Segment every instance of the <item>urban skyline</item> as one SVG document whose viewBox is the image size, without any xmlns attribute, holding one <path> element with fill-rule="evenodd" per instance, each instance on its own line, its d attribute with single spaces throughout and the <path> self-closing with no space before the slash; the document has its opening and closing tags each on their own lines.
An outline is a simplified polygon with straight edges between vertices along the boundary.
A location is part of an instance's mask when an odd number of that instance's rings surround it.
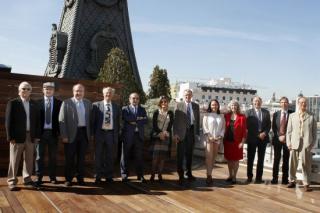
<svg viewBox="0 0 320 213">
<path fill-rule="evenodd" d="M 317 11 L 320 7 L 320 2 L 315 0 L 303 1 L 295 0 L 267 1 L 240 0 L 235 2 L 228 0 L 203 0 L 200 4 L 190 0 L 182 1 L 128 0 L 133 41 L 138 65 L 145 92 L 147 91 L 149 78 L 154 66 L 157 65 L 168 70 L 170 84 L 179 81 L 210 80 L 211 78 L 230 77 L 234 81 L 251 85 L 267 101 L 275 91 L 278 97 L 284 95 L 293 100 L 301 90 L 305 96 L 312 96 L 320 93 L 318 86 L 320 61 L 318 59 L 320 55 L 320 15 Z M 36 0 L 31 5 L 29 1 L 18 0 L 13 2 L 7 1 L 1 3 L 4 9 L 0 15 L 0 23 L 2 27 L 0 35 L 0 63 L 12 66 L 13 72 L 43 75 L 49 56 L 48 50 L 52 23 L 58 23 L 64 1 Z"/>
</svg>

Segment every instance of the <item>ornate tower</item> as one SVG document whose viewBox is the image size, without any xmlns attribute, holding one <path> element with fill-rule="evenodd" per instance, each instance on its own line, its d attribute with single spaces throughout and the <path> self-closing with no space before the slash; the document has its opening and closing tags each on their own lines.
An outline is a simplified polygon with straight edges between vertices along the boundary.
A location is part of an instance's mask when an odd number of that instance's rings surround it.
<svg viewBox="0 0 320 213">
<path fill-rule="evenodd" d="M 52 34 L 50 42 L 50 58 L 45 73 L 46 76 L 77 79 L 95 79 L 107 55 L 113 47 L 118 47 L 124 51 L 128 58 L 134 75 L 138 85 L 142 86 L 136 62 L 133 46 L 128 13 L 127 0 L 66 0 L 64 5 L 59 25 L 52 24 Z"/>
</svg>

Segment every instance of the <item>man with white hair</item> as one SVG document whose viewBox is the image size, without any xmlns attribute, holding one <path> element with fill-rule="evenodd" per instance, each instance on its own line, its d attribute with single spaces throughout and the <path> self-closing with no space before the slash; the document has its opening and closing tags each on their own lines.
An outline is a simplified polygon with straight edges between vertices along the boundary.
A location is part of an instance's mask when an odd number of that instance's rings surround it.
<svg viewBox="0 0 320 213">
<path fill-rule="evenodd" d="M 300 158 L 302 165 L 303 180 L 304 190 L 307 192 L 311 191 L 310 185 L 311 165 L 312 155 L 311 151 L 316 142 L 317 136 L 317 126 L 315 116 L 311 113 L 307 111 L 307 100 L 305 97 L 301 97 L 298 99 L 298 103 L 299 109 L 294 113 L 290 114 L 287 127 L 286 138 L 286 143 L 289 150 L 290 150 L 289 167 L 290 182 L 287 188 L 295 188 L 297 179 L 296 174 L 298 164 Z"/>
<path fill-rule="evenodd" d="M 116 155 L 118 142 L 120 121 L 120 109 L 118 105 L 112 101 L 115 90 L 111 87 L 107 87 L 102 90 L 104 100 L 93 103 L 93 114 L 92 112 L 93 120 L 93 134 L 95 138 L 96 145 L 95 149 L 96 175 L 95 183 L 100 185 L 102 176 L 105 176 L 107 182 L 113 182 L 113 173 L 114 159 Z"/>
<path fill-rule="evenodd" d="M 32 176 L 35 144 L 40 140 L 40 128 L 39 109 L 36 102 L 30 99 L 30 96 L 32 89 L 31 85 L 27 82 L 23 82 L 18 86 L 19 97 L 11 100 L 8 103 L 6 109 L 5 125 L 6 129 L 7 139 L 10 143 L 10 159 L 8 173 L 8 178 L 7 182 L 10 190 L 13 191 L 18 189 L 16 185 L 18 184 L 17 174 L 20 163 L 21 158 L 23 155 L 23 171 L 22 171 L 24 186 L 34 186 L 31 176 Z"/>
</svg>

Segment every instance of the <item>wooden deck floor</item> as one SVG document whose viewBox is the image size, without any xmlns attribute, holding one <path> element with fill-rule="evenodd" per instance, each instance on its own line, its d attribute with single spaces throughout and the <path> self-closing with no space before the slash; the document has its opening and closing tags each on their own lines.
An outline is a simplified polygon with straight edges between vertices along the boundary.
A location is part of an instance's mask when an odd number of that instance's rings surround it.
<svg viewBox="0 0 320 213">
<path fill-rule="evenodd" d="M 136 182 L 133 175 L 130 182 L 125 184 L 120 182 L 119 177 L 113 184 L 105 184 L 98 187 L 93 184 L 93 178 L 87 178 L 88 184 L 85 186 L 74 186 L 70 188 L 65 188 L 63 183 L 56 185 L 45 183 L 43 187 L 39 190 L 27 188 L 20 185 L 22 190 L 15 192 L 10 192 L 6 184 L 6 177 L 0 178 L 0 212 L 131 212 L 240 212 L 291 212 L 320 212 L 320 186 L 316 185 L 312 185 L 314 191 L 305 193 L 302 188 L 288 189 L 282 185 L 270 185 L 271 174 L 270 171 L 265 171 L 264 176 L 267 183 L 258 185 L 255 184 L 245 185 L 245 174 L 246 168 L 242 166 L 239 172 L 238 184 L 234 185 L 226 184 L 224 180 L 227 175 L 227 169 L 225 164 L 218 164 L 213 173 L 214 179 L 214 183 L 212 187 L 206 187 L 205 182 L 205 171 L 203 165 L 198 164 L 194 171 L 194 175 L 198 177 L 196 181 L 191 183 L 187 183 L 183 186 L 177 185 L 177 177 L 176 173 L 168 173 L 164 175 L 165 180 L 164 184 L 148 182 L 144 184 Z M 64 180 L 60 176 L 59 180 Z M 149 174 L 144 177 L 148 178 Z"/>
</svg>

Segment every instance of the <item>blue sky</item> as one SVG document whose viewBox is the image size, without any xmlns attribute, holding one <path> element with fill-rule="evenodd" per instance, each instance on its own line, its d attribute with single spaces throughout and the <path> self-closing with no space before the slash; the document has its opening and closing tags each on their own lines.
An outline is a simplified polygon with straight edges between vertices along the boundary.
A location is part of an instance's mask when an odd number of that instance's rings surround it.
<svg viewBox="0 0 320 213">
<path fill-rule="evenodd" d="M 171 83 L 177 80 L 202 80 L 223 77 L 231 77 L 234 81 L 246 83 L 252 85 L 264 99 L 270 98 L 274 91 L 278 97 L 284 95 L 293 98 L 302 90 L 305 95 L 320 94 L 320 12 L 320 1 L 316 0 L 181 0 L 128 0 L 132 34 L 138 67 L 146 91 L 148 87 L 148 80 L 153 68 L 157 64 L 168 70 Z M 48 59 L 48 50 L 51 31 L 51 23 L 58 23 L 63 5 L 64 0 L 21 0 L 9 1 L 1 0 L 0 27 L 0 63 L 11 65 L 14 72 L 43 75 Z"/>
</svg>

